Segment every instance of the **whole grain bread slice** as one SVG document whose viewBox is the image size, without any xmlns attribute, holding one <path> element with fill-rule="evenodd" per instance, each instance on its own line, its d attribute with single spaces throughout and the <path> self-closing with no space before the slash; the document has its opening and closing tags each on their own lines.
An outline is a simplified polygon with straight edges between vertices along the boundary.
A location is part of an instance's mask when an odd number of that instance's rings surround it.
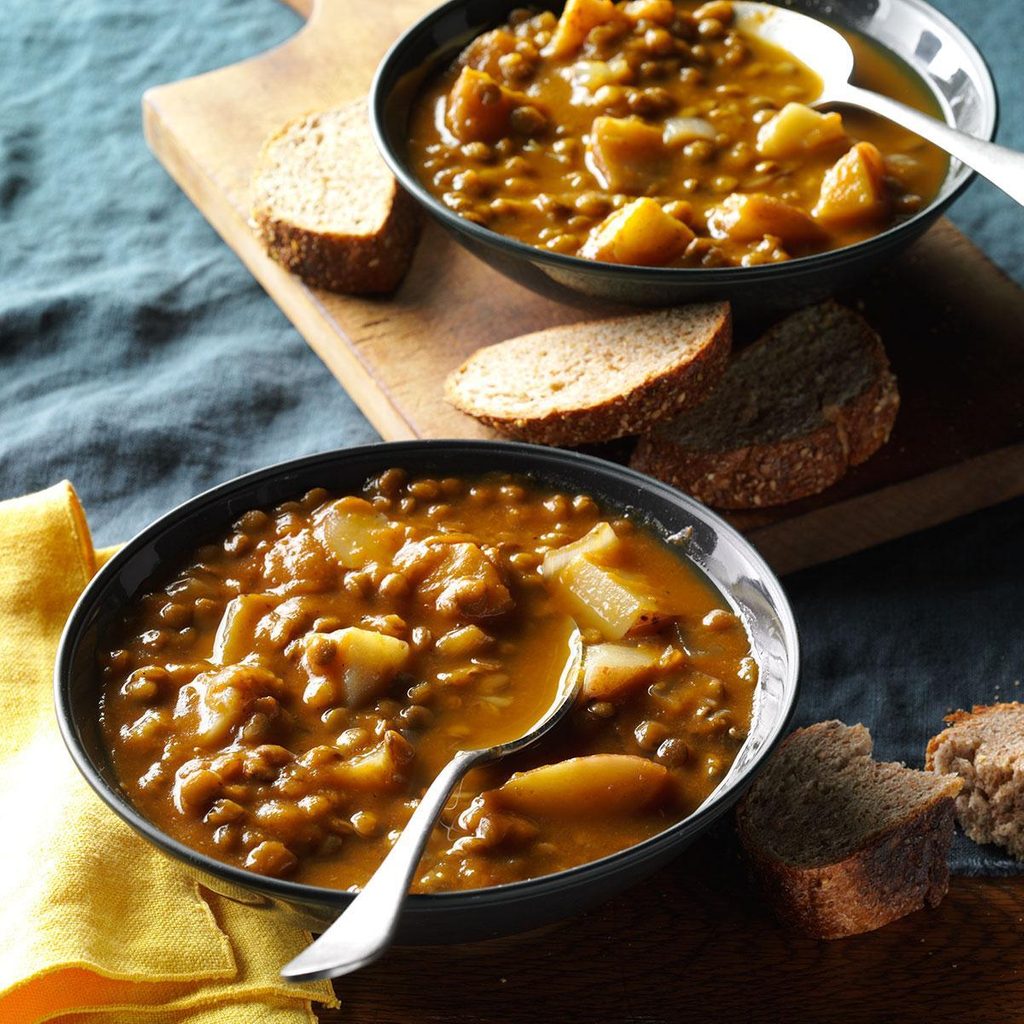
<svg viewBox="0 0 1024 1024">
<path fill-rule="evenodd" d="M 542 444 L 567 445 L 595 442 L 634 434 L 703 400 L 724 371 L 731 344 L 731 320 L 729 304 L 714 302 L 550 328 L 481 348 L 446 379 L 445 396 L 452 405 L 507 435 Z"/>
<path fill-rule="evenodd" d="M 378 154 L 370 133 L 365 99 L 341 107 L 296 118 L 277 130 L 265 140 L 252 179 L 251 224 L 272 258 L 313 286 L 343 293 L 379 293 L 392 291 L 406 274 L 420 230 L 420 214 L 413 199 L 403 192 Z"/>
<path fill-rule="evenodd" d="M 707 402 L 641 437 L 630 465 L 676 486 L 710 505 L 732 510 L 781 504 L 822 491 L 844 475 L 849 467 L 867 460 L 889 437 L 899 406 L 899 395 L 882 342 L 860 315 L 833 302 L 802 309 L 781 322 L 737 356 Z"/>
<path fill-rule="evenodd" d="M 953 832 L 953 801 L 962 783 L 957 779 L 872 760 L 872 739 L 867 728 L 830 721 L 797 730 L 780 745 L 737 809 L 738 832 L 761 887 L 780 919 L 815 937 L 831 939 L 873 930 L 926 905 L 938 905 L 948 888 L 948 854 Z"/>
<path fill-rule="evenodd" d="M 954 775 L 963 780 L 963 788 L 956 799 L 956 815 L 965 833 L 975 842 L 996 844 L 1004 847 L 1017 859 L 1024 860 L 1024 704 L 1015 702 L 973 707 L 972 712 L 958 711 L 946 717 L 949 727 L 928 742 L 925 767 L 934 772 Z"/>
</svg>

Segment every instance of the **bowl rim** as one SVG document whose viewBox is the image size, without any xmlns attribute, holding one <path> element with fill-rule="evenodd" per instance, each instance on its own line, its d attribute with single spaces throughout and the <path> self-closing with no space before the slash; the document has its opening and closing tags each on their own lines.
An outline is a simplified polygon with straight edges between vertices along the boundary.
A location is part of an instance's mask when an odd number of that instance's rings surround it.
<svg viewBox="0 0 1024 1024">
<path fill-rule="evenodd" d="M 770 281 L 777 277 L 816 273 L 844 263 L 858 255 L 899 245 L 908 234 L 911 240 L 953 203 L 975 179 L 978 173 L 950 156 L 950 166 L 937 196 L 911 216 L 880 233 L 833 250 L 793 258 L 783 262 L 749 267 L 658 267 L 627 264 L 611 264 L 547 250 L 500 233 L 461 217 L 429 192 L 391 144 L 385 126 L 384 110 L 392 91 L 385 89 L 385 79 L 394 75 L 393 88 L 408 72 L 401 72 L 403 51 L 436 23 L 474 0 L 447 0 L 414 22 L 393 42 L 376 68 L 369 92 L 369 116 L 371 132 L 378 151 L 403 188 L 440 223 L 486 247 L 499 249 L 526 261 L 563 272 L 573 271 L 652 284 L 683 283 L 712 286 Z M 947 16 L 925 0 L 889 0 L 915 10 L 934 21 L 962 47 L 985 73 L 975 81 L 981 95 L 985 142 L 995 140 L 1001 107 L 990 65 L 970 36 Z M 953 127 L 947 103 L 927 79 L 912 68 L 938 102 L 944 122 Z M 872 41 L 891 53 L 882 41 L 868 35 Z M 765 0 L 784 7 L 784 0 Z"/>
<path fill-rule="evenodd" d="M 284 461 L 240 475 L 197 494 L 164 513 L 124 544 L 91 580 L 75 604 L 62 631 L 54 667 L 54 703 L 61 736 L 71 758 L 94 792 L 117 816 L 158 847 L 183 862 L 241 887 L 297 904 L 343 907 L 355 896 L 352 892 L 261 875 L 217 860 L 190 847 L 162 831 L 98 773 L 83 744 L 70 702 L 72 667 L 81 629 L 93 605 L 131 559 L 173 524 L 265 480 L 350 458 L 392 454 L 396 462 L 408 461 L 422 454 L 459 450 L 469 455 L 491 453 L 498 449 L 523 460 L 521 472 L 534 472 L 543 481 L 545 463 L 550 476 L 558 466 L 571 473 L 574 464 L 634 484 L 642 495 L 651 490 L 727 537 L 743 551 L 764 589 L 779 620 L 789 659 L 789 670 L 785 678 L 781 712 L 773 732 L 751 757 L 741 776 L 725 787 L 730 773 L 694 812 L 641 842 L 592 861 L 546 875 L 477 889 L 407 894 L 406 907 L 412 911 L 455 909 L 484 901 L 502 903 L 535 898 L 547 891 L 612 872 L 626 859 L 646 859 L 678 835 L 711 823 L 737 801 L 785 733 L 799 696 L 800 644 L 795 618 L 782 585 L 756 548 L 724 519 L 683 492 L 623 465 L 582 453 L 510 441 L 423 439 L 409 441 L 381 442 L 321 452 Z"/>
</svg>

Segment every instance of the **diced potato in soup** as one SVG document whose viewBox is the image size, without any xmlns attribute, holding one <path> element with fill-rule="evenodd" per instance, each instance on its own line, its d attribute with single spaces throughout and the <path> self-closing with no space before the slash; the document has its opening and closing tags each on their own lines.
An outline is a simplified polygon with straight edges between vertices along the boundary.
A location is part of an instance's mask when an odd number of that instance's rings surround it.
<svg viewBox="0 0 1024 1024">
<path fill-rule="evenodd" d="M 879 150 L 870 143 L 862 142 L 856 144 L 825 173 L 818 201 L 812 211 L 813 216 L 822 221 L 832 223 L 840 222 L 846 225 L 853 223 L 869 224 L 886 215 L 888 204 L 884 180 L 885 164 Z"/>
<path fill-rule="evenodd" d="M 401 734 L 393 730 L 387 730 L 380 743 L 367 753 L 359 755 L 337 766 L 333 771 L 338 784 L 359 790 L 388 791 L 401 785 L 408 767 L 415 755 L 414 749 Z"/>
<path fill-rule="evenodd" d="M 668 617 L 649 590 L 645 580 L 630 577 L 624 573 L 597 565 L 585 558 L 579 558 L 570 563 L 556 578 L 557 588 L 564 598 L 569 611 L 583 627 L 595 628 L 608 640 L 618 640 L 627 636 L 640 635 L 657 629 Z"/>
<path fill-rule="evenodd" d="M 281 598 L 271 594 L 246 594 L 233 598 L 226 607 L 214 638 L 213 651 L 210 660 L 216 665 L 226 666 L 241 663 L 253 649 L 256 630 L 259 622 L 281 604 Z"/>
<path fill-rule="evenodd" d="M 760 127 L 757 136 L 756 148 L 761 155 L 772 158 L 786 158 L 845 140 L 846 134 L 840 114 L 836 112 L 822 113 L 803 104 L 792 102 L 786 104 L 777 114 Z"/>
<path fill-rule="evenodd" d="M 755 241 L 770 235 L 779 238 L 786 246 L 798 246 L 814 242 L 822 236 L 822 229 L 805 212 L 772 196 L 756 193 L 747 194 L 733 193 L 709 213 L 707 223 L 710 234 L 716 238 L 722 237 L 740 241 Z"/>
<path fill-rule="evenodd" d="M 659 266 L 669 263 L 684 251 L 694 237 L 694 233 L 689 227 L 667 213 L 655 200 L 645 197 L 634 200 L 613 213 L 593 230 L 580 253 L 588 258 L 619 264 Z"/>
<path fill-rule="evenodd" d="M 460 62 L 472 68 L 485 72 L 494 79 L 501 75 L 500 58 L 515 52 L 517 40 L 514 34 L 505 29 L 496 29 L 480 36 L 472 42 L 460 56 Z"/>
<path fill-rule="evenodd" d="M 493 143 L 512 130 L 512 114 L 517 108 L 525 106 L 537 109 L 527 97 L 503 86 L 488 74 L 467 66 L 463 69 L 450 94 L 446 118 L 448 128 L 461 142 L 474 142 Z"/>
<path fill-rule="evenodd" d="M 614 702 L 638 687 L 645 685 L 656 671 L 665 648 L 651 645 L 635 646 L 617 643 L 600 643 L 587 648 L 584 661 L 581 697 L 585 700 L 605 700 Z"/>
<path fill-rule="evenodd" d="M 542 51 L 545 57 L 561 58 L 571 55 L 581 47 L 591 29 L 620 17 L 612 0 L 568 0 L 548 46 Z"/>
<path fill-rule="evenodd" d="M 603 522 L 596 525 L 586 534 L 578 540 L 547 552 L 544 556 L 541 568 L 542 574 L 551 579 L 577 558 L 584 557 L 600 560 L 613 554 L 621 546 L 619 540 L 610 524 Z"/>
<path fill-rule="evenodd" d="M 672 0 L 628 0 L 624 7 L 624 12 L 631 21 L 637 23 L 641 21 L 664 26 L 671 25 L 676 16 L 676 9 Z"/>
<path fill-rule="evenodd" d="M 669 774 L 665 767 L 641 757 L 618 754 L 596 754 L 566 760 L 513 775 L 497 792 L 500 805 L 521 814 L 548 817 L 592 817 L 637 813 L 648 809 L 666 799 L 670 787 Z"/>
<path fill-rule="evenodd" d="M 634 117 L 624 118 L 601 116 L 594 120 L 587 146 L 587 165 L 602 187 L 614 192 L 642 193 L 659 182 L 670 169 L 669 154 L 663 138 L 663 130 Z"/>
<path fill-rule="evenodd" d="M 402 532 L 362 499 L 347 497 L 330 504 L 319 517 L 317 536 L 342 568 L 359 568 L 371 562 L 389 564 L 402 542 Z"/>
<path fill-rule="evenodd" d="M 173 715 L 175 721 L 182 726 L 187 722 L 192 722 L 191 732 L 199 746 L 210 747 L 228 742 L 257 712 L 265 717 L 275 716 L 279 710 L 278 698 L 282 695 L 283 684 L 279 678 L 264 668 L 242 664 L 200 673 L 179 691 Z"/>
<path fill-rule="evenodd" d="M 357 627 L 350 627 L 327 633 L 308 633 L 298 641 L 302 662 L 310 679 L 303 696 L 304 703 L 323 709 L 341 705 L 352 708 L 360 707 L 385 694 L 395 677 L 408 661 L 410 653 L 409 644 L 401 639 Z"/>
<path fill-rule="evenodd" d="M 512 598 L 498 568 L 477 544 L 467 541 L 448 541 L 442 537 L 428 541 L 417 541 L 406 545 L 395 558 L 396 566 L 403 570 L 406 578 L 415 583 L 419 595 L 432 603 L 437 610 L 459 622 L 486 618 L 507 612 L 513 606 Z"/>
</svg>

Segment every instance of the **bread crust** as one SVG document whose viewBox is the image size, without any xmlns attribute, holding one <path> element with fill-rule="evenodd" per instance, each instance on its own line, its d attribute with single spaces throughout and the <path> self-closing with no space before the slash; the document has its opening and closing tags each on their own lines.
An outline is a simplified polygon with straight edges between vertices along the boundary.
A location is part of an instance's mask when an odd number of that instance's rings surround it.
<svg viewBox="0 0 1024 1024">
<path fill-rule="evenodd" d="M 252 214 L 253 225 L 270 258 L 301 278 L 311 286 L 345 294 L 390 293 L 400 284 L 410 265 L 421 228 L 421 215 L 416 202 L 395 183 L 389 215 L 379 232 L 373 235 L 362 236 L 312 231 L 276 217 L 265 206 L 254 207 Z"/>
<path fill-rule="evenodd" d="M 528 442 L 547 445 L 576 445 L 603 441 L 638 433 L 704 400 L 708 391 L 725 371 L 731 347 L 731 312 L 726 304 L 707 341 L 693 357 L 679 363 L 667 372 L 647 378 L 634 387 L 610 400 L 583 407 L 555 410 L 532 417 L 504 416 L 473 401 L 461 384 L 474 371 L 477 360 L 484 349 L 474 355 L 448 377 L 445 384 L 445 398 L 452 405 L 503 434 Z M 614 318 L 617 322 L 631 319 L 627 316 Z"/>
<path fill-rule="evenodd" d="M 756 781 L 737 806 L 736 828 L 756 882 L 776 915 L 786 924 L 818 939 L 834 939 L 874 930 L 925 906 L 937 906 L 949 888 L 948 854 L 953 835 L 955 815 L 954 800 L 962 785 L 955 779 L 886 828 L 865 835 L 842 859 L 825 864 L 804 866 L 785 861 L 759 842 L 758 789 L 764 777 Z M 793 731 L 779 746 L 775 758 L 809 731 L 844 727 L 836 721 Z"/>
<path fill-rule="evenodd" d="M 812 432 L 796 437 L 716 451 L 689 448 L 674 441 L 666 431 L 651 432 L 641 437 L 629 463 L 633 468 L 666 481 L 705 503 L 722 509 L 747 509 L 780 505 L 823 491 L 844 476 L 850 467 L 864 462 L 888 441 L 899 409 L 899 393 L 882 344 L 878 341 L 871 351 L 877 372 L 870 386 L 843 405 L 823 408 L 822 421 Z M 770 343 L 770 334 L 754 344 Z"/>
<path fill-rule="evenodd" d="M 875 930 L 925 906 L 937 907 L 949 889 L 948 853 L 954 830 L 954 800 L 949 795 L 939 797 L 926 811 L 875 837 L 841 862 L 820 867 L 800 868 L 780 862 L 760 849 L 740 828 L 741 840 L 762 893 L 782 922 L 817 939 L 836 939 Z"/>
<path fill-rule="evenodd" d="M 272 197 L 261 190 L 261 176 L 272 162 L 269 155 L 277 143 L 300 129 L 318 130 L 324 115 L 303 115 L 284 124 L 264 141 L 253 177 L 253 196 L 250 223 L 270 258 L 301 278 L 310 286 L 347 294 L 391 293 L 403 279 L 411 262 L 422 225 L 422 215 L 417 203 L 389 176 L 385 218 L 375 231 L 364 234 L 310 229 L 277 214 Z M 306 169 L 299 165 L 294 168 L 297 189 L 303 187 L 302 176 Z M 365 106 L 364 100 L 338 110 L 345 113 Z"/>
</svg>

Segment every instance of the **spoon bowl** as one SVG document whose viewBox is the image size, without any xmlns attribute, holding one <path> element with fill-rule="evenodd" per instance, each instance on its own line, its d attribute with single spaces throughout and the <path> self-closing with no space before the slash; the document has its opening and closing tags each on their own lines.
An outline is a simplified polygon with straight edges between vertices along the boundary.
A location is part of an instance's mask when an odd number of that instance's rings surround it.
<svg viewBox="0 0 1024 1024">
<path fill-rule="evenodd" d="M 579 692 L 583 654 L 580 633 L 573 622 L 566 620 L 566 656 L 550 706 L 534 725 L 523 734 L 488 747 L 458 751 L 428 787 L 398 840 L 355 900 L 323 934 L 281 970 L 282 978 L 295 982 L 342 976 L 363 967 L 379 957 L 391 943 L 408 889 L 429 837 L 454 788 L 471 769 L 519 752 L 546 736 L 571 709 Z"/>
<path fill-rule="evenodd" d="M 850 80 L 854 70 L 854 54 L 849 44 L 838 31 L 818 19 L 791 9 L 753 0 L 736 0 L 733 4 L 737 27 L 742 33 L 760 38 L 791 54 L 817 74 L 823 82 L 822 92 L 812 105 L 816 107 L 847 104 L 868 110 L 900 125 L 944 150 L 989 180 L 1017 202 L 1024 206 L 1024 154 L 959 131 L 901 102 L 852 84 Z"/>
</svg>

